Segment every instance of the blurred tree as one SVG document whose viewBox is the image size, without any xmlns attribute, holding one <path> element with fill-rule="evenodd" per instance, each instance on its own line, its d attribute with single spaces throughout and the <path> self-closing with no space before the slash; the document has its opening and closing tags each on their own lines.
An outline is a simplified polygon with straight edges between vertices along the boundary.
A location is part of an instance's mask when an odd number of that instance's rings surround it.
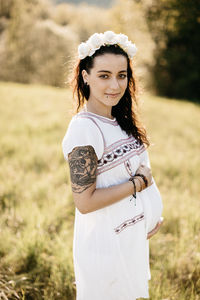
<svg viewBox="0 0 200 300">
<path fill-rule="evenodd" d="M 122 33 L 126 34 L 131 41 L 137 45 L 138 51 L 137 55 L 133 58 L 133 64 L 135 72 L 140 83 L 140 87 L 143 89 L 145 86 L 149 91 L 152 87 L 151 79 L 152 75 L 149 70 L 149 66 L 152 66 L 154 62 L 153 57 L 153 53 L 155 46 L 155 44 L 151 36 L 145 17 L 145 13 L 143 5 L 143 2 L 139 1 L 127 0 L 117 0 L 111 11 L 111 15 L 112 25 L 111 30 L 113 30 L 117 33 Z"/>
<path fill-rule="evenodd" d="M 69 28 L 59 26 L 52 21 L 46 18 L 50 10 L 48 0 L 15 0 L 14 4 L 11 10 L 11 17 L 6 30 L 5 29 L 0 39 L 0 79 L 7 81 L 14 81 L 26 83 L 40 83 L 58 86 L 64 85 L 66 68 L 64 64 L 72 55 L 73 50 L 78 42 L 76 34 L 72 33 Z"/>
<path fill-rule="evenodd" d="M 9 80 L 23 82 L 27 83 L 30 79 L 30 74 L 34 72 L 34 66 L 32 62 L 31 55 L 31 48 L 34 46 L 31 46 L 29 41 L 31 32 L 34 24 L 34 18 L 29 12 L 29 8 L 28 1 L 22 0 L 15 0 L 11 9 L 10 14 L 10 21 L 8 25 L 6 34 L 5 43 L 5 51 L 1 57 L 0 61 L 3 72 L 2 73 L 2 79 L 6 78 L 7 74 L 9 74 Z M 5 64 L 5 69 L 3 68 Z"/>
<path fill-rule="evenodd" d="M 200 86 L 199 82 L 200 72 L 200 41 L 199 37 L 200 27 L 200 0 L 161 0 L 152 0 L 150 5 L 147 6 L 147 16 L 148 22 L 152 36 L 156 44 L 155 55 L 155 64 L 153 68 L 153 74 L 155 85 L 159 94 L 170 97 L 185 98 L 195 101 L 200 101 Z"/>
<path fill-rule="evenodd" d="M 77 53 L 74 50 L 80 42 L 85 40 L 96 31 L 99 32 L 109 29 L 111 24 L 109 12 L 102 8 L 85 5 L 76 6 L 71 4 L 65 4 L 54 6 L 47 0 L 8 0 L 13 1 L 13 5 L 5 6 L 0 1 L 0 13 L 2 12 L 0 19 L 0 80 L 7 81 L 14 81 L 26 83 L 40 83 L 57 86 L 61 86 L 65 85 L 67 75 L 74 62 L 74 57 Z M 9 8 L 9 16 L 6 16 L 7 12 L 4 8 Z"/>
<path fill-rule="evenodd" d="M 12 7 L 14 2 L 13 0 L 0 0 L 0 17 L 3 17 L 1 16 L 8 18 L 10 18 L 11 12 Z"/>
</svg>

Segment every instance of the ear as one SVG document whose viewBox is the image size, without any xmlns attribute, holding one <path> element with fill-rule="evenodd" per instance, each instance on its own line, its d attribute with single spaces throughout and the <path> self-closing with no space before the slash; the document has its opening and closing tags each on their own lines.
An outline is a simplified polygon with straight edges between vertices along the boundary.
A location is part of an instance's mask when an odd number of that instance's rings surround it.
<svg viewBox="0 0 200 300">
<path fill-rule="evenodd" d="M 82 75 L 84 83 L 86 83 L 87 82 L 88 84 L 88 74 L 86 70 L 82 70 Z"/>
</svg>

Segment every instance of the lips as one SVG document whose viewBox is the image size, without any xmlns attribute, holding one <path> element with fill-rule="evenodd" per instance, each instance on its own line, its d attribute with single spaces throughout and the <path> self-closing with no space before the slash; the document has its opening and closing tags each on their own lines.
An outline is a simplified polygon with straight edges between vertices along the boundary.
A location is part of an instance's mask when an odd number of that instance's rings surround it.
<svg viewBox="0 0 200 300">
<path fill-rule="evenodd" d="M 105 95 L 112 96 L 114 96 L 112 97 L 120 95 L 120 93 L 115 93 L 117 94 L 107 94 Z"/>
</svg>

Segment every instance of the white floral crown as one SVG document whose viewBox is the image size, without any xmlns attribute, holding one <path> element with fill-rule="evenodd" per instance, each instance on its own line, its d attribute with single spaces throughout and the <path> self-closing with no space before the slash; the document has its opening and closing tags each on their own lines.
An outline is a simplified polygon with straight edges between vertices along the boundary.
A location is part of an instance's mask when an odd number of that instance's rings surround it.
<svg viewBox="0 0 200 300">
<path fill-rule="evenodd" d="M 102 46 L 108 45 L 112 45 L 116 44 L 120 46 L 128 55 L 131 60 L 136 53 L 137 51 L 136 45 L 129 41 L 127 36 L 123 34 L 115 34 L 115 33 L 111 31 L 107 31 L 103 33 L 94 33 L 86 42 L 82 42 L 78 47 L 78 56 L 81 60 L 88 56 L 92 56 L 95 52 L 97 50 Z"/>
</svg>

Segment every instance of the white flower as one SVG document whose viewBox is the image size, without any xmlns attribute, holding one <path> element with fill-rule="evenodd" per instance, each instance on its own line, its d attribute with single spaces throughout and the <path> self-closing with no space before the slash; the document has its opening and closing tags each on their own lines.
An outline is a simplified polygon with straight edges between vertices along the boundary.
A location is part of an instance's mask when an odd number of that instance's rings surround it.
<svg viewBox="0 0 200 300">
<path fill-rule="evenodd" d="M 100 34 L 96 33 L 92 35 L 87 42 L 88 44 L 89 42 L 90 48 L 96 49 L 96 50 L 100 48 L 101 47 L 103 42 L 102 40 L 102 36 Z"/>
<path fill-rule="evenodd" d="M 130 57 L 133 58 L 133 55 L 134 57 L 137 51 L 137 49 L 135 45 L 136 44 L 131 43 L 133 42 L 128 42 L 127 45 L 127 52 Z"/>
<path fill-rule="evenodd" d="M 117 36 L 114 32 L 110 31 L 106 31 L 105 33 L 104 31 L 104 35 L 103 38 L 104 44 L 108 44 L 110 45 L 117 44 Z"/>
<path fill-rule="evenodd" d="M 89 49 L 88 56 L 92 56 L 95 52 L 97 49 L 93 49 L 91 46 L 91 49 L 89 44 Z"/>
<path fill-rule="evenodd" d="M 81 59 L 84 59 L 87 55 L 88 57 L 88 54 L 90 49 L 87 43 L 82 42 L 78 47 L 78 52 L 80 60 Z"/>
<path fill-rule="evenodd" d="M 97 50 L 102 46 L 108 45 L 112 45 L 116 44 L 120 46 L 128 55 L 131 60 L 135 54 L 136 54 L 137 50 L 136 46 L 130 41 L 128 41 L 128 37 L 126 35 L 119 33 L 121 34 L 116 34 L 112 31 L 107 31 L 103 33 L 94 33 L 85 43 L 81 43 L 78 48 L 78 52 L 79 56 L 80 59 L 84 59 L 87 56 L 92 56 L 95 52 Z"/>
<path fill-rule="evenodd" d="M 125 45 L 128 41 L 128 37 L 125 35 L 120 33 L 120 34 L 117 35 L 117 40 L 118 44 L 123 45 Z"/>
</svg>

